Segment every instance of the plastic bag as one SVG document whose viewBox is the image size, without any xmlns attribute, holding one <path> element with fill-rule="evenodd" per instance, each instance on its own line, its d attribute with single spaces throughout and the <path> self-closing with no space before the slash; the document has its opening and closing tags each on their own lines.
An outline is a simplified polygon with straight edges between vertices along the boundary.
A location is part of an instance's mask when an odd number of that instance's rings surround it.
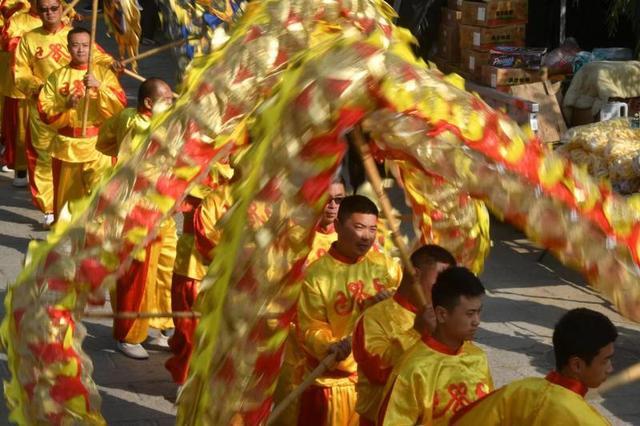
<svg viewBox="0 0 640 426">
<path fill-rule="evenodd" d="M 575 57 L 581 50 L 574 38 L 567 38 L 563 44 L 546 55 L 543 60 L 543 66 L 548 67 L 549 75 L 564 74 L 570 74 L 573 70 L 573 62 Z"/>
</svg>

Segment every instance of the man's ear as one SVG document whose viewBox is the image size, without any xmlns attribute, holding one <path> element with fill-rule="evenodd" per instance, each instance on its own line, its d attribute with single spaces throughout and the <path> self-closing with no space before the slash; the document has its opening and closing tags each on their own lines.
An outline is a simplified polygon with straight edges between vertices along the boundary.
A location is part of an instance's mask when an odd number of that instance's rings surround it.
<svg viewBox="0 0 640 426">
<path fill-rule="evenodd" d="M 144 106 L 146 110 L 152 110 L 153 106 L 153 102 L 151 98 L 147 97 L 145 97 L 143 101 Z"/>
<path fill-rule="evenodd" d="M 447 309 L 441 306 L 435 306 L 434 309 L 436 317 L 437 323 L 440 324 L 445 323 L 448 317 L 448 313 Z"/>
<path fill-rule="evenodd" d="M 570 357 L 567 364 L 569 369 L 574 375 L 579 376 L 582 374 L 586 365 L 585 361 L 580 358 L 577 356 L 573 356 L 571 357 Z"/>
</svg>

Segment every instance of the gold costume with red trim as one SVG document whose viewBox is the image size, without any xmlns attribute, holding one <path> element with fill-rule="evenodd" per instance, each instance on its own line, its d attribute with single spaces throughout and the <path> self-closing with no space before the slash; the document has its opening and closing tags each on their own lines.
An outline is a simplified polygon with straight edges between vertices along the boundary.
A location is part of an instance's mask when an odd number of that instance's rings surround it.
<svg viewBox="0 0 640 426">
<path fill-rule="evenodd" d="M 367 309 L 358 321 L 353 334 L 352 347 L 354 357 L 358 365 L 357 401 L 356 410 L 360 416 L 361 423 L 375 424 L 380 404 L 384 395 L 384 388 L 393 368 L 405 352 L 420 340 L 420 335 L 413 327 L 417 310 L 409 301 L 397 292 L 393 297 L 386 299 Z"/>
<path fill-rule="evenodd" d="M 454 414 L 493 390 L 493 383 L 486 355 L 484 351 L 470 342 L 466 342 L 456 352 L 430 336 L 424 336 L 402 358 L 393 370 L 384 391 L 385 395 L 381 405 L 378 417 L 378 424 L 391 426 L 426 425 L 447 425 Z"/>
<path fill-rule="evenodd" d="M 285 343 L 284 357 L 280 372 L 276 389 L 273 398 L 275 407 L 280 402 L 300 384 L 304 375 L 305 356 L 297 336 L 297 325 L 295 321 L 290 324 L 289 334 Z M 317 226 L 315 231 L 311 249 L 307 257 L 307 264 L 311 264 L 327 253 L 332 243 L 337 240 L 337 235 L 333 223 L 325 228 Z M 275 420 L 274 426 L 281 425 L 291 425 L 296 423 L 299 412 L 299 397 L 288 406 L 282 414 Z"/>
<path fill-rule="evenodd" d="M 145 249 L 144 254 L 133 261 L 125 276 L 117 281 L 116 290 L 116 310 L 139 312 L 143 311 L 158 312 L 172 312 L 171 291 L 174 265 L 176 257 L 177 236 L 174 218 L 169 218 L 162 222 L 156 240 Z M 117 155 L 118 162 L 125 161 L 139 149 L 140 145 L 145 139 L 151 124 L 151 113 L 141 112 L 133 108 L 127 108 L 103 122 L 95 148 L 107 156 Z M 153 318 L 130 320 L 114 319 L 114 336 L 117 340 L 134 344 L 143 342 L 147 338 L 149 327 L 164 330 L 175 327 L 172 318 Z"/>
<path fill-rule="evenodd" d="M 212 251 L 220 240 L 221 234 L 219 229 L 215 225 L 233 203 L 230 186 L 225 184 L 216 187 L 200 202 L 194 197 L 189 197 L 192 201 L 193 213 L 185 213 L 183 234 L 178 243 L 178 252 L 172 285 L 172 307 L 174 311 L 192 311 L 199 289 L 199 284 L 206 273 L 207 266 L 211 261 Z M 174 381 L 178 384 L 183 384 L 188 376 L 188 369 L 194 345 L 193 336 L 198 323 L 197 319 L 175 319 L 175 333 L 168 342 L 173 356 L 166 361 L 165 366 L 170 372 Z"/>
<path fill-rule="evenodd" d="M 456 426 L 495 425 L 519 425 L 542 426 L 552 425 L 573 426 L 604 426 L 612 424 L 584 399 L 588 389 L 583 383 L 552 371 L 544 378 L 528 378 L 516 381 L 499 389 L 470 405 L 460 412 L 452 419 L 451 424 Z"/>
<path fill-rule="evenodd" d="M 93 69 L 94 76 L 100 83 L 100 88 L 90 91 L 86 136 L 82 138 L 82 117 L 85 100 L 85 87 L 83 81 L 88 67 L 68 65 L 53 72 L 47 79 L 45 86 L 40 92 L 37 105 L 40 117 L 43 122 L 56 129 L 57 133 L 51 144 L 50 150 L 52 158 L 54 193 L 54 212 L 57 217 L 66 202 L 89 194 L 110 167 L 112 159 L 96 150 L 96 144 L 99 128 L 107 119 L 121 111 L 126 105 L 126 96 L 115 75 L 110 69 L 97 65 Z M 67 106 L 69 98 L 73 95 L 81 96 L 81 100 L 72 109 Z"/>
<path fill-rule="evenodd" d="M 397 287 L 401 279 L 401 271 L 398 265 L 383 254 L 371 249 L 365 256 L 355 260 L 347 258 L 337 251 L 334 243 L 328 253 L 309 266 L 302 284 L 297 310 L 300 338 L 307 356 L 305 374 L 311 372 L 326 355 L 329 346 L 351 335 L 357 319 L 365 306 L 365 301 L 381 291 Z M 358 417 L 355 411 L 355 388 L 357 366 L 352 354 L 349 357 L 337 364 L 335 368 L 316 379 L 313 385 L 301 397 L 298 424 L 313 425 L 357 425 Z"/>
<path fill-rule="evenodd" d="M 15 84 L 14 77 L 11 71 L 14 65 L 16 49 L 22 35 L 42 25 L 40 18 L 34 11 L 23 12 L 21 7 L 19 12 L 12 14 L 4 24 L 1 37 L 2 53 L 0 57 L 0 64 L 6 72 L 0 73 L 0 92 L 4 96 L 1 134 L 5 150 L 3 157 L 4 163 L 18 171 L 27 170 L 27 156 L 25 144 L 28 116 L 28 106 L 25 100 L 25 95 L 18 90 Z"/>
</svg>

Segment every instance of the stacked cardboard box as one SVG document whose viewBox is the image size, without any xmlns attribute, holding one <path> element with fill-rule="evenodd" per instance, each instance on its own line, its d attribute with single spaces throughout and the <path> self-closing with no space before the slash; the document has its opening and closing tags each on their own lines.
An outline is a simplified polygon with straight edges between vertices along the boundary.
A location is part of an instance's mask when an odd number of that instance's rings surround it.
<svg viewBox="0 0 640 426">
<path fill-rule="evenodd" d="M 464 74 L 471 79 L 488 85 L 492 83 L 491 76 L 494 70 L 483 70 L 483 66 L 489 66 L 491 55 L 491 49 L 500 46 L 524 46 L 525 32 L 528 15 L 528 0 L 500 0 L 470 1 L 463 0 L 461 4 L 460 38 L 461 58 L 461 67 Z M 513 81 L 519 80 L 514 77 Z"/>
<path fill-rule="evenodd" d="M 462 4 L 462 0 L 449 0 L 449 8 L 443 8 L 441 14 L 441 19 L 438 43 L 437 44 L 437 57 L 436 62 L 442 70 L 452 67 L 457 67 L 460 62 L 460 24 L 462 17 L 462 11 L 456 8 L 457 3 Z"/>
</svg>

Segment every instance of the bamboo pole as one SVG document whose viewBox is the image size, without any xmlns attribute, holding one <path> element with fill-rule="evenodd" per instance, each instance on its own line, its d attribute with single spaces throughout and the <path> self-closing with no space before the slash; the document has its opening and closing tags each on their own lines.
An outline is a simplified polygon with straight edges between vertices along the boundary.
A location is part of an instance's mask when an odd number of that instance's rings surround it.
<svg viewBox="0 0 640 426">
<path fill-rule="evenodd" d="M 189 39 L 185 38 L 180 40 L 175 41 L 162 46 L 159 46 L 154 48 L 132 57 L 120 61 L 120 65 L 124 66 L 132 62 L 146 58 L 169 49 L 177 47 L 187 42 Z"/>
<path fill-rule="evenodd" d="M 293 401 L 295 401 L 315 380 L 317 378 L 333 367 L 336 361 L 336 354 L 330 354 L 322 360 L 320 364 L 305 378 L 305 380 L 274 408 L 269 417 L 267 422 L 267 426 L 271 426 L 275 421 Z"/>
<path fill-rule="evenodd" d="M 603 384 L 598 388 L 598 392 L 602 394 L 610 391 L 621 386 L 640 380 L 640 363 L 636 363 L 630 367 L 612 376 Z"/>
<path fill-rule="evenodd" d="M 146 81 L 146 78 L 136 73 L 125 68 L 122 71 L 124 74 L 132 78 L 142 82 Z M 174 98 L 178 98 L 180 96 L 176 93 L 172 91 L 172 94 Z"/>
<path fill-rule="evenodd" d="M 96 36 L 97 26 L 98 0 L 92 0 L 92 16 L 91 31 L 87 72 L 87 75 L 91 75 L 93 70 L 93 57 L 95 40 Z M 89 108 L 90 92 L 90 88 L 86 86 L 85 91 L 85 100 L 83 113 L 82 118 L 82 138 L 86 137 L 86 128 L 88 116 Z"/>
<path fill-rule="evenodd" d="M 62 15 L 63 17 L 66 16 L 73 11 L 74 11 L 75 6 L 82 0 L 73 0 L 72 2 L 66 5 Z"/>
<path fill-rule="evenodd" d="M 105 312 L 85 311 L 83 316 L 89 318 L 105 318 L 128 319 L 138 319 L 161 318 L 182 318 L 195 319 L 201 317 L 201 313 L 193 311 L 156 312 L 132 312 L 128 311 L 118 312 Z"/>
<path fill-rule="evenodd" d="M 364 140 L 361 127 L 357 126 L 354 130 L 354 142 L 361 155 L 367 177 L 373 188 L 379 200 L 382 210 L 384 216 L 387 220 L 391 229 L 392 238 L 399 251 L 405 272 L 409 274 L 413 279 L 413 288 L 421 308 L 431 304 L 431 299 L 430 294 L 426 294 L 418 283 L 416 270 L 411 262 L 409 251 L 402 239 L 396 219 L 393 215 L 391 204 L 383 188 L 382 181 L 368 145 Z"/>
</svg>

